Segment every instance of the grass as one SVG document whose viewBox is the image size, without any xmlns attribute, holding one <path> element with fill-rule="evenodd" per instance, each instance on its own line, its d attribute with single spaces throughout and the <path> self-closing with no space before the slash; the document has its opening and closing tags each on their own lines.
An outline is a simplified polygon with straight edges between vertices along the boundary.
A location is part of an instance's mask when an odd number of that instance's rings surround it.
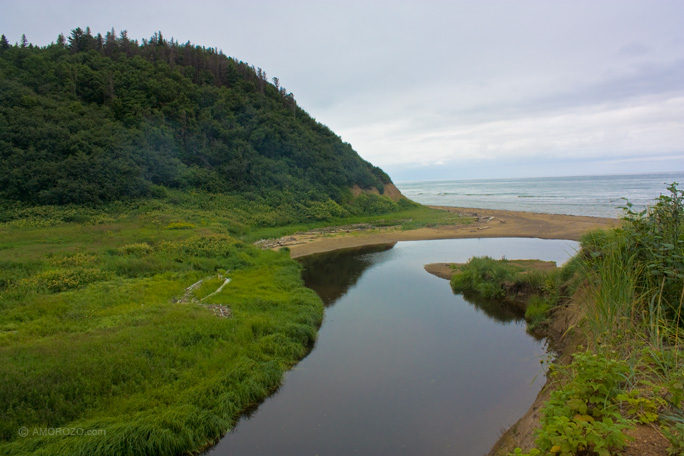
<svg viewBox="0 0 684 456">
<path fill-rule="evenodd" d="M 472 219 L 444 211 L 430 208 L 425 206 L 412 205 L 406 208 L 388 213 L 378 215 L 339 217 L 323 221 L 291 224 L 284 226 L 257 228 L 246 234 L 244 238 L 250 241 L 255 241 L 262 239 L 278 238 L 300 232 L 330 227 L 358 224 L 368 224 L 375 228 L 392 227 L 403 230 L 410 230 L 419 228 L 472 223 Z"/>
<path fill-rule="evenodd" d="M 279 385 L 284 372 L 305 355 L 313 344 L 324 310 L 319 298 L 302 284 L 299 265 L 283 252 L 261 251 L 228 234 L 232 228 L 216 223 L 165 222 L 178 218 L 177 212 L 142 211 L 131 214 L 110 214 L 105 223 L 81 223 L 50 219 L 41 223 L 15 220 L 0 227 L 0 359 L 0 453 L 9 455 L 100 454 L 178 454 L 194 451 L 215 440 L 232 427 L 242 411 L 259 402 Z M 188 286 L 219 271 L 228 271 L 231 282 L 207 302 L 224 304 L 232 310 L 232 318 L 219 318 L 203 305 L 176 302 Z M 69 429 L 100 432 L 96 435 L 62 435 Z M 189 220 L 200 220 L 206 215 L 201 210 L 189 216 Z M 212 279 L 199 292 L 216 290 Z M 25 427 L 26 437 L 18 432 Z"/>
</svg>

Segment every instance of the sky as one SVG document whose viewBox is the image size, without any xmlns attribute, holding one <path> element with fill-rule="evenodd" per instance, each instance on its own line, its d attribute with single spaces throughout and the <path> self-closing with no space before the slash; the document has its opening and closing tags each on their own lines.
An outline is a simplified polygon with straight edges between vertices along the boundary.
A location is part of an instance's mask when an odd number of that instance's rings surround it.
<svg viewBox="0 0 684 456">
<path fill-rule="evenodd" d="M 165 38 L 221 49 L 225 54 L 263 69 L 294 95 L 300 107 L 352 145 L 363 158 L 387 171 L 395 182 L 427 180 L 560 176 L 684 171 L 684 0 L 362 0 L 160 1 L 0 0 L 0 31 L 12 43 L 20 41 L 23 33 L 32 44 L 44 46 L 77 27 L 90 27 L 93 34 L 127 30 L 129 38 L 141 40 L 160 30 Z"/>
</svg>

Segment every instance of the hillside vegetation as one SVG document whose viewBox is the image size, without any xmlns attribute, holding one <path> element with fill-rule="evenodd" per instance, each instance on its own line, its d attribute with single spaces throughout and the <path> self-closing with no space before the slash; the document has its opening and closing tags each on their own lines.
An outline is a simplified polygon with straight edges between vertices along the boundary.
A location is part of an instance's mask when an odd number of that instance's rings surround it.
<svg viewBox="0 0 684 456">
<path fill-rule="evenodd" d="M 360 158 L 353 148 L 302 110 L 276 77 L 268 81 L 266 71 L 228 57 L 219 50 L 165 40 L 160 32 L 140 43 L 112 30 L 103 37 L 78 28 L 47 47 L 37 47 L 25 42 L 11 47 L 4 36 L 0 39 L 0 198 L 4 201 L 33 205 L 94 204 L 149 196 L 163 197 L 168 189 L 195 190 L 236 195 L 273 206 L 296 205 L 303 201 L 317 203 L 319 216 L 343 216 L 352 199 L 351 188 L 382 190 L 391 181 L 383 171 Z"/>
</svg>

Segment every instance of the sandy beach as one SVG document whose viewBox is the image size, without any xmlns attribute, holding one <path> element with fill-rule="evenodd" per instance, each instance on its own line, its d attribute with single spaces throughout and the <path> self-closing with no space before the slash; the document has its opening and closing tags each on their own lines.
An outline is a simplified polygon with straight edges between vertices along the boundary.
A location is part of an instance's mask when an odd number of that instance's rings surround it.
<svg viewBox="0 0 684 456">
<path fill-rule="evenodd" d="M 270 248 L 288 247 L 293 258 L 345 248 L 402 241 L 419 240 L 472 238 L 513 237 L 529 237 L 547 239 L 558 239 L 579 240 L 582 235 L 591 230 L 616 227 L 621 223 L 618 219 L 511 211 L 465 208 L 440 206 L 435 208 L 462 215 L 471 219 L 473 223 L 454 225 L 449 225 L 411 230 L 402 230 L 396 227 L 364 229 L 348 229 L 330 233 L 316 232 L 300 233 L 282 238 L 273 243 Z"/>
</svg>

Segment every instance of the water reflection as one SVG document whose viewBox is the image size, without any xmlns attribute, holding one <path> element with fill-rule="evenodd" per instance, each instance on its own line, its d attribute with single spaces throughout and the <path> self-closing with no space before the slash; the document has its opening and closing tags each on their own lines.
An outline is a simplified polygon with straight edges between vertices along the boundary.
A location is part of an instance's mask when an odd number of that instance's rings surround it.
<svg viewBox="0 0 684 456">
<path fill-rule="evenodd" d="M 471 292 L 457 293 L 462 295 L 465 301 L 472 305 L 476 309 L 481 311 L 491 319 L 502 324 L 507 324 L 513 322 L 520 322 L 524 320 L 524 311 L 520 306 L 515 303 L 508 302 L 502 299 L 487 299 Z"/>
<path fill-rule="evenodd" d="M 323 301 L 326 307 L 331 305 L 347 293 L 350 288 L 355 285 L 358 280 L 370 266 L 377 263 L 377 258 L 371 258 L 369 254 L 383 252 L 393 248 L 396 243 L 383 244 L 343 249 L 304 257 L 299 259 L 303 267 L 302 276 L 307 287 L 313 289 Z"/>
</svg>

